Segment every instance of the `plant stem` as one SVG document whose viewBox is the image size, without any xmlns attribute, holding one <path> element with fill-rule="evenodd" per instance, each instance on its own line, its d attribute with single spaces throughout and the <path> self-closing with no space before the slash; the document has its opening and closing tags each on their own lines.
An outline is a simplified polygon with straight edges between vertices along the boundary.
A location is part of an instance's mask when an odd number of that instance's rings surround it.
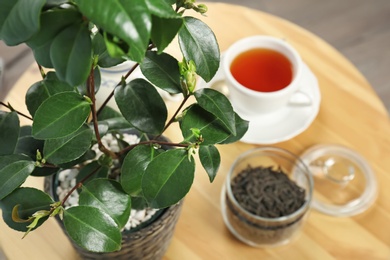
<svg viewBox="0 0 390 260">
<path fill-rule="evenodd" d="M 37 63 L 38 68 L 41 74 L 42 79 L 44 79 L 46 76 L 45 72 L 43 68 L 40 64 Z"/>
<path fill-rule="evenodd" d="M 122 82 L 122 78 L 121 80 L 114 88 L 110 94 L 103 103 L 100 107 L 97 112 L 97 115 L 99 115 L 103 109 L 108 103 L 114 95 L 114 94 L 116 87 L 120 86 Z M 126 80 L 133 72 L 139 65 L 139 63 L 136 63 L 127 73 L 123 78 Z M 153 43 L 148 46 L 147 50 L 150 50 L 154 48 L 156 46 Z"/>
<path fill-rule="evenodd" d="M 81 188 L 81 187 L 85 181 L 91 177 L 98 171 L 99 171 L 102 166 L 98 165 L 100 166 L 97 167 L 89 174 L 81 180 L 68 192 L 64 198 L 61 203 L 62 207 L 70 196 L 76 189 Z"/>
<path fill-rule="evenodd" d="M 188 144 L 178 143 L 173 143 L 164 141 L 150 140 L 151 141 L 146 141 L 140 142 L 136 144 L 130 145 L 118 152 L 117 151 L 117 155 L 122 155 L 127 152 L 131 150 L 137 146 L 139 145 L 143 145 L 154 144 L 170 146 L 182 147 L 186 147 L 190 146 Z"/>
<path fill-rule="evenodd" d="M 97 115 L 99 115 L 103 109 L 108 103 L 114 95 L 114 94 L 116 87 L 120 86 L 122 81 L 122 79 L 114 88 L 110 94 L 103 103 L 100 107 L 97 112 Z M 130 69 L 124 77 L 125 80 L 129 77 L 134 70 L 139 66 L 139 63 L 137 63 Z"/>
<path fill-rule="evenodd" d="M 176 111 L 164 128 L 161 134 L 155 138 L 157 138 L 160 137 L 170 125 L 174 122 L 175 122 L 176 118 L 178 114 L 181 110 L 188 99 L 189 99 L 190 95 L 189 95 L 185 97 L 184 98 Z"/>
<path fill-rule="evenodd" d="M 8 103 L 8 105 L 1 101 L 0 100 L 0 105 L 1 105 L 7 108 L 12 111 L 13 111 L 22 116 L 32 121 L 33 119 L 33 118 L 27 115 L 16 110 L 10 105 Z"/>
<path fill-rule="evenodd" d="M 95 90 L 94 77 L 94 73 L 93 68 L 92 66 L 91 70 L 87 83 L 89 96 L 92 101 L 91 107 L 92 113 L 92 118 L 95 134 L 98 144 L 99 150 L 100 150 L 105 154 L 109 156 L 114 159 L 117 158 L 116 154 L 105 147 L 101 140 L 101 138 L 98 127 L 98 122 L 97 118 L 96 105 Z"/>
</svg>

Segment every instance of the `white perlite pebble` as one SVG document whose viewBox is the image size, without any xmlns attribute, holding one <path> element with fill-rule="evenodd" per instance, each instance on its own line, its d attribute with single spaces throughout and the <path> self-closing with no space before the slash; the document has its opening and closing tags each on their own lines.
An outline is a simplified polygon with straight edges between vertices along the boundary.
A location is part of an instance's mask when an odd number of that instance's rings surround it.
<svg viewBox="0 0 390 260">
<path fill-rule="evenodd" d="M 76 184 L 76 177 L 79 171 L 78 169 L 66 169 L 58 173 L 59 185 L 56 190 L 59 200 L 63 200 L 68 193 Z M 146 208 L 148 209 L 139 210 L 131 209 L 130 217 L 123 230 L 129 230 L 136 227 L 152 218 L 157 211 L 156 209 Z M 111 135 L 107 135 L 102 138 L 103 144 L 111 149 L 115 152 L 119 151 L 118 141 Z M 66 209 L 74 206 L 78 206 L 79 195 L 76 189 L 70 196 L 65 203 L 65 207 Z M 139 142 L 138 136 L 134 135 L 124 134 L 122 139 L 126 142 L 130 144 L 135 144 Z M 91 148 L 96 152 L 96 158 L 99 158 L 103 153 L 99 150 L 97 145 L 95 145 Z"/>
</svg>

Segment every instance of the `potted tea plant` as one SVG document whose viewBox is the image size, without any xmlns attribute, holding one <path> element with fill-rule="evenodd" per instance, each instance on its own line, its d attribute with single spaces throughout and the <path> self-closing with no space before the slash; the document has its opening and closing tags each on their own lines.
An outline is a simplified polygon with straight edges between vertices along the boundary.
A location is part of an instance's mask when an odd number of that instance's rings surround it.
<svg viewBox="0 0 390 260">
<path fill-rule="evenodd" d="M 213 89 L 195 89 L 197 75 L 209 82 L 219 67 L 220 53 L 216 39 L 210 28 L 200 20 L 186 14 L 193 11 L 205 14 L 207 7 L 192 0 L 33 0 L 1 0 L 0 5 L 0 38 L 8 45 L 26 44 L 31 48 L 43 78 L 31 86 L 25 95 L 29 116 L 14 109 L 12 105 L 1 101 L 0 124 L 0 203 L 4 221 L 12 228 L 27 234 L 39 227 L 50 217 L 58 217 L 72 242 L 82 250 L 101 253 L 121 250 L 122 231 L 129 217 L 131 208 L 145 207 L 159 209 L 176 207 L 189 191 L 193 182 L 195 169 L 195 156 L 199 156 L 200 162 L 212 182 L 218 171 L 220 157 L 216 145 L 236 142 L 246 132 L 248 124 L 234 112 L 228 98 Z M 102 105 L 97 107 L 95 95 L 99 92 L 100 68 L 115 66 L 129 59 L 137 64 L 121 79 Z M 58 182 L 67 177 L 56 177 L 60 173 L 78 170 L 71 188 L 61 197 L 37 189 L 21 186 L 29 176 L 42 176 Z M 177 110 L 168 118 L 167 107 L 155 87 L 172 94 L 181 94 L 182 100 Z M 175 124 L 179 125 L 182 135 L 182 142 L 172 142 L 163 138 L 164 132 Z M 177 35 L 182 56 L 181 62 L 163 51 Z M 126 80 L 138 65 L 146 79 Z M 111 110 L 106 104 L 113 97 L 120 111 Z M 19 116 L 31 119 L 31 126 L 20 126 Z M 136 142 L 130 142 L 123 136 L 136 132 L 138 138 Z M 76 206 L 66 207 L 77 192 L 79 196 Z M 114 150 L 105 139 L 106 135 L 116 142 Z M 153 234 L 155 230 L 148 230 L 147 235 Z"/>
</svg>

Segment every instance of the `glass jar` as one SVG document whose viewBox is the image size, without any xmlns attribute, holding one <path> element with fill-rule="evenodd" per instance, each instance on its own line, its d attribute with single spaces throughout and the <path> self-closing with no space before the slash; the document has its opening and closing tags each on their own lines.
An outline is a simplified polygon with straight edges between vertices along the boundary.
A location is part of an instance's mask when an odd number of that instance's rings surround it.
<svg viewBox="0 0 390 260">
<path fill-rule="evenodd" d="M 238 157 L 230 169 L 221 193 L 221 208 L 224 221 L 231 233 L 240 240 L 249 245 L 258 247 L 275 246 L 288 243 L 299 231 L 307 216 L 312 198 L 313 188 L 313 180 L 308 168 L 299 157 L 286 150 L 275 147 L 263 147 L 247 151 Z M 301 198 L 301 204 L 290 206 L 291 202 L 296 204 L 297 199 L 290 193 L 298 193 Z M 279 173 L 283 175 L 272 181 Z M 242 195 L 243 191 L 247 195 Z"/>
</svg>

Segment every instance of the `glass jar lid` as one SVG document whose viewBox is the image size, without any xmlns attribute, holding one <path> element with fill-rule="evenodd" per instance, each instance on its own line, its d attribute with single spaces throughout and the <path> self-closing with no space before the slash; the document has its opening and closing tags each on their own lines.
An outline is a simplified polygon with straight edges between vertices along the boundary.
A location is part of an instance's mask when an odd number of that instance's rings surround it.
<svg viewBox="0 0 390 260">
<path fill-rule="evenodd" d="M 377 191 L 377 184 L 375 176 L 371 168 L 364 158 L 354 151 L 346 147 L 338 145 L 324 145 L 322 144 L 311 147 L 301 155 L 302 159 L 309 168 L 313 175 L 314 187 L 312 207 L 323 213 L 334 216 L 352 216 L 361 213 L 370 207 L 376 199 Z"/>
</svg>

